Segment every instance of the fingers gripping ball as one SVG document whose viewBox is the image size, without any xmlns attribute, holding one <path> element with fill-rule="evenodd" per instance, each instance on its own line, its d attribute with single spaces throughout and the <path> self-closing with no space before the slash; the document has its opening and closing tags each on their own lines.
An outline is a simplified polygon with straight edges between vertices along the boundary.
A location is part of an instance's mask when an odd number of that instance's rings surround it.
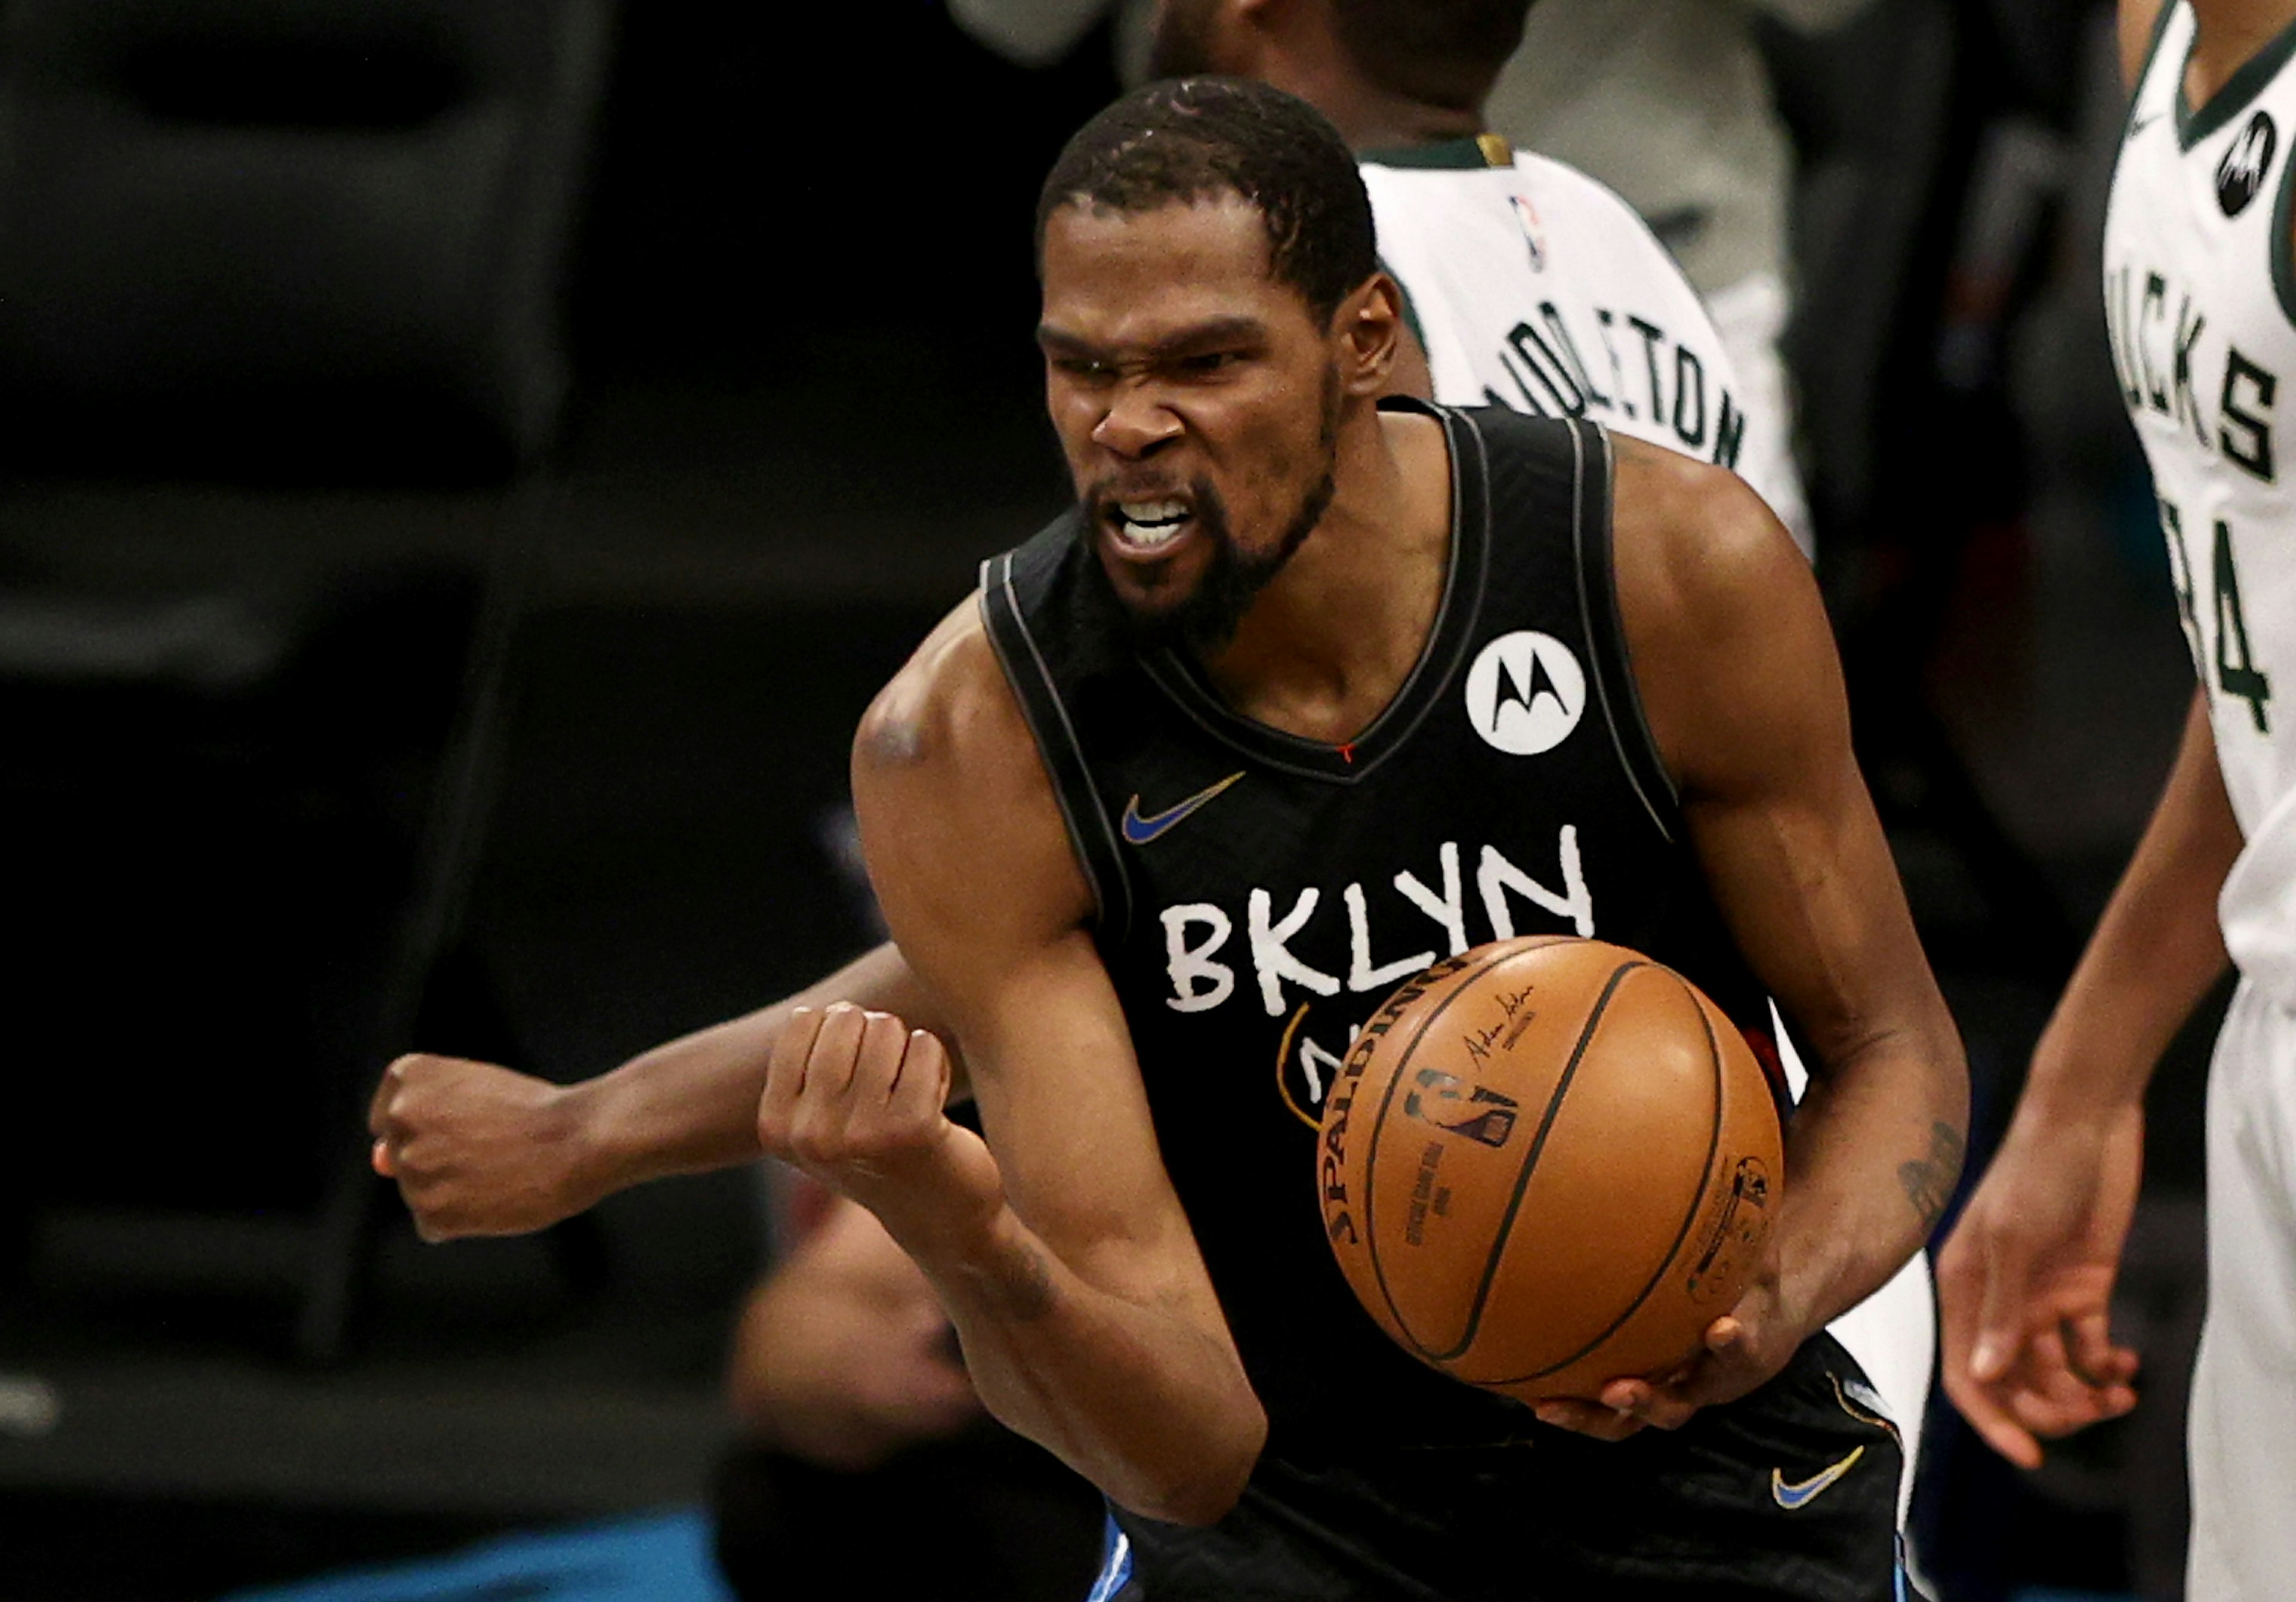
<svg viewBox="0 0 2296 1602">
<path fill-rule="evenodd" d="M 1731 1308 L 1761 1255 L 1784 1176 L 1780 1130 L 1766 1078 L 1743 1038 L 1708 998 L 1673 971 L 1623 948 L 1593 941 L 1535 936 L 1496 943 L 1439 963 L 1392 995 L 1358 1037 L 1324 1108 L 1317 1174 L 1327 1231 L 1343 1272 L 1367 1312 L 1408 1352 L 1452 1377 L 1518 1398 L 1595 1397 L 1608 1380 L 1665 1373 L 1696 1353 L 1707 1326 Z"/>
</svg>

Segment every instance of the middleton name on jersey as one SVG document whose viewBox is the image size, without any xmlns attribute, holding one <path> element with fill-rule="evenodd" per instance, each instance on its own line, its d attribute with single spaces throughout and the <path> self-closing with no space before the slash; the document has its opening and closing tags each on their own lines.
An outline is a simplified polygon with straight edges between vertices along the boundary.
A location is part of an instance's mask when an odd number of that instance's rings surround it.
<svg viewBox="0 0 2296 1602">
<path fill-rule="evenodd" d="M 1647 419 L 1653 428 L 1632 431 L 1728 468 L 1737 465 L 1747 421 L 1731 391 L 1709 371 L 1710 360 L 1674 338 L 1666 328 L 1636 314 L 1595 303 L 1583 309 L 1587 326 L 1574 336 L 1570 319 L 1553 298 L 1537 303 L 1537 321 L 1517 320 L 1490 356 L 1508 381 L 1505 393 L 1486 382 L 1481 397 L 1485 403 L 1546 416 L 1587 416 L 1627 424 Z M 1586 351 L 1600 353 L 1591 363 Z"/>
<path fill-rule="evenodd" d="M 1625 433 L 1735 470 L 1746 454 L 1749 482 L 1775 505 L 1787 503 L 1766 474 L 1792 470 L 1776 419 L 1749 418 L 1719 335 L 1698 295 L 1640 218 L 1617 196 L 1585 174 L 1488 135 L 1362 155 L 1362 173 L 1374 206 L 1382 258 L 1405 289 L 1414 330 L 1427 352 L 1436 399 L 1448 405 L 1499 406 L 1536 415 L 1590 419 Z"/>
</svg>

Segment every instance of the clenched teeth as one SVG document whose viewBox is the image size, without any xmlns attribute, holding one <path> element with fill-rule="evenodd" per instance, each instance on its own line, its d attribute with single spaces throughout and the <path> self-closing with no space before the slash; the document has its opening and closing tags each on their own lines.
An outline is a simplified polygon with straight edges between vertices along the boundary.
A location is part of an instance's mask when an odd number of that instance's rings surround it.
<svg viewBox="0 0 2296 1602">
<path fill-rule="evenodd" d="M 1153 550 L 1176 539 L 1190 520 L 1190 510 L 1186 503 L 1177 499 L 1148 502 L 1118 503 L 1115 507 L 1114 529 L 1124 544 L 1136 550 Z"/>
<path fill-rule="evenodd" d="M 1177 499 L 1151 502 L 1119 503 L 1116 509 L 1125 521 L 1138 526 L 1151 526 L 1184 520 L 1187 514 L 1186 503 Z"/>
</svg>

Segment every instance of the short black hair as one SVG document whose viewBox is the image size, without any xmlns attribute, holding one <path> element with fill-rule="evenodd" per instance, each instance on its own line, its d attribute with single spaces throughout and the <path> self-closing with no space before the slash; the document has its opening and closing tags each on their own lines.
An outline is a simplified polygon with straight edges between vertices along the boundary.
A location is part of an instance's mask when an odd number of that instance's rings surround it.
<svg viewBox="0 0 2296 1602">
<path fill-rule="evenodd" d="M 1503 66 L 1520 45 L 1531 0 L 1330 0 L 1332 31 L 1359 72 L 1379 86 L 1418 102 L 1477 113 Z"/>
<path fill-rule="evenodd" d="M 1130 214 L 1234 195 L 1257 208 L 1265 224 L 1273 279 L 1300 291 L 1319 324 L 1327 323 L 1341 303 L 1379 269 L 1369 198 L 1348 144 L 1328 120 L 1305 102 L 1259 82 L 1225 77 L 1196 77 L 1152 84 L 1126 95 L 1095 117 L 1070 140 L 1047 177 L 1039 199 L 1035 235 L 1040 268 L 1046 226 L 1055 213 L 1070 204 Z"/>
</svg>

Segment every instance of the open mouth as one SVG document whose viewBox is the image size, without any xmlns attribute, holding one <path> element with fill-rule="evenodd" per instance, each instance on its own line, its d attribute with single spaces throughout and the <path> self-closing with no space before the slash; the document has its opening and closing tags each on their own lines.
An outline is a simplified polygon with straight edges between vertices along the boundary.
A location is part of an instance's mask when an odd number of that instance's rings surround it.
<svg viewBox="0 0 2296 1602">
<path fill-rule="evenodd" d="M 1194 519 L 1190 503 L 1178 497 L 1112 502 L 1108 506 L 1104 521 L 1120 549 L 1143 556 L 1160 554 L 1177 542 Z"/>
</svg>

